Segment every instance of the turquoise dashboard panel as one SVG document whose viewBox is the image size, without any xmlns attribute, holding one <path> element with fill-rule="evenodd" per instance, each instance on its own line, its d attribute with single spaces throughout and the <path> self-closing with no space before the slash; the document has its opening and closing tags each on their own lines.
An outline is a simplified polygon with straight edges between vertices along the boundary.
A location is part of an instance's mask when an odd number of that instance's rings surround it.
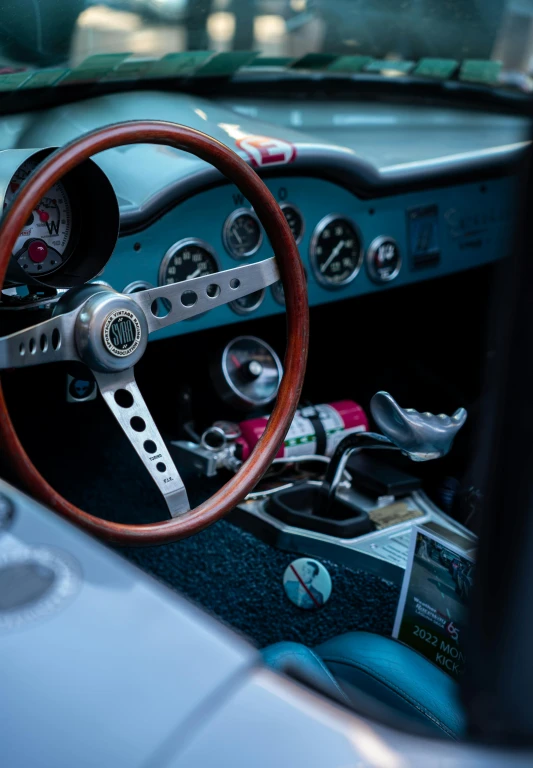
<svg viewBox="0 0 533 768">
<path fill-rule="evenodd" d="M 328 181 L 307 177 L 281 177 L 265 182 L 277 200 L 295 205 L 303 215 L 305 230 L 298 248 L 308 276 L 309 306 L 324 304 L 440 277 L 495 261 L 509 252 L 514 214 L 512 206 L 516 180 L 510 176 L 484 182 L 414 192 L 370 200 L 362 200 L 348 190 Z M 237 261 L 226 251 L 222 234 L 225 221 L 236 209 L 250 206 L 235 186 L 227 184 L 200 192 L 178 204 L 142 231 L 120 237 L 114 254 L 100 277 L 120 292 L 133 281 L 144 281 L 157 286 L 161 260 L 172 245 L 185 238 L 199 238 L 214 248 L 221 270 L 270 257 L 273 252 L 265 236 L 259 249 L 252 257 Z M 365 256 L 361 269 L 355 278 L 343 287 L 328 289 L 318 281 L 310 261 L 310 248 L 313 232 L 320 221 L 333 212 L 356 223 Z M 251 315 L 238 315 L 228 306 L 222 306 L 208 313 L 157 332 L 155 338 L 184 334 L 217 326 L 241 323 L 252 317 L 265 317 L 284 312 L 284 308 L 274 298 L 271 289 L 267 289 L 262 303 Z M 371 279 L 366 257 L 370 244 L 381 235 L 395 240 L 401 257 L 401 268 L 394 281 L 378 284 Z"/>
</svg>

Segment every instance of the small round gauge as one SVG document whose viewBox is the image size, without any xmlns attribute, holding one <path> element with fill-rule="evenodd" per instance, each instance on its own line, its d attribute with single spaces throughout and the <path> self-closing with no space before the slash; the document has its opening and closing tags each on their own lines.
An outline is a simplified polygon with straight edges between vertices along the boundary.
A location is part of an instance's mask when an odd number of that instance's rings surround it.
<svg viewBox="0 0 533 768">
<path fill-rule="evenodd" d="M 304 230 L 304 220 L 301 213 L 297 207 L 290 203 L 281 203 L 280 207 L 288 223 L 296 243 L 299 244 L 302 238 Z"/>
<path fill-rule="evenodd" d="M 285 297 L 283 285 L 280 280 L 271 285 L 271 289 L 272 295 L 275 301 L 280 305 L 285 306 Z M 307 271 L 304 266 L 304 272 L 307 282 Z"/>
<path fill-rule="evenodd" d="M 257 310 L 263 301 L 265 294 L 265 289 L 261 289 L 233 301 L 229 303 L 230 308 L 235 312 L 240 315 L 248 314 Z"/>
<path fill-rule="evenodd" d="M 161 262 L 159 273 L 159 286 L 167 285 L 218 272 L 219 267 L 214 250 L 206 242 L 193 238 L 188 238 L 175 243 L 167 252 Z"/>
<path fill-rule="evenodd" d="M 229 254 L 238 260 L 252 255 L 257 252 L 262 242 L 263 235 L 259 221 L 256 215 L 252 210 L 246 209 L 239 209 L 230 214 L 226 221 L 223 228 L 223 239 L 224 245 Z"/>
<path fill-rule="evenodd" d="M 23 270 L 30 275 L 42 276 L 53 272 L 61 267 L 68 258 L 71 244 L 72 224 L 71 203 L 62 182 L 56 182 L 48 191 L 30 215 L 15 244 L 13 256 Z M 10 181 L 5 197 L 4 208 L 8 205 L 21 185 L 34 169 L 38 163 L 30 159 L 20 166 Z"/>
<path fill-rule="evenodd" d="M 122 289 L 122 293 L 126 295 L 131 295 L 142 291 L 149 290 L 153 289 L 155 287 L 150 283 L 143 280 L 138 280 L 130 283 Z"/>
<path fill-rule="evenodd" d="M 336 288 L 347 284 L 356 277 L 361 267 L 362 257 L 361 241 L 355 225 L 346 218 L 338 214 L 332 214 L 325 217 L 317 226 L 313 234 L 310 247 L 311 264 L 318 282 L 329 288 Z"/>
<path fill-rule="evenodd" d="M 372 280 L 379 283 L 390 282 L 398 276 L 401 268 L 401 255 L 396 241 L 389 237 L 381 236 L 372 241 L 367 251 L 366 260 L 368 272 Z"/>
<path fill-rule="evenodd" d="M 219 358 L 212 367 L 212 374 L 220 396 L 227 402 L 237 408 L 249 410 L 270 403 L 276 397 L 283 372 L 281 361 L 275 352 L 267 343 L 256 337 L 250 336 L 242 336 L 234 339 L 224 348 L 221 359 Z"/>
</svg>

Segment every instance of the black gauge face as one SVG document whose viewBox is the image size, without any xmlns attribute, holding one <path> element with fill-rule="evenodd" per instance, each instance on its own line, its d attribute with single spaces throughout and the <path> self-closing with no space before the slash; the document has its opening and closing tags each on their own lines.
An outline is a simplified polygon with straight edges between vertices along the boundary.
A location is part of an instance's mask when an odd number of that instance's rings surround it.
<svg viewBox="0 0 533 768">
<path fill-rule="evenodd" d="M 297 245 L 299 243 L 302 237 L 304 229 L 304 221 L 301 213 L 295 206 L 285 203 L 280 206 L 290 228 Z"/>
<path fill-rule="evenodd" d="M 61 182 L 56 182 L 39 202 L 30 215 L 15 244 L 13 256 L 23 270 L 29 275 L 44 276 L 60 268 L 69 256 L 72 228 L 71 204 L 64 186 Z M 30 174 L 38 163 L 33 160 L 28 160 L 16 171 L 9 184 L 5 197 L 4 208 L 8 205 L 20 186 Z"/>
<path fill-rule="evenodd" d="M 260 225 L 254 212 L 246 210 L 239 210 L 232 213 L 225 222 L 223 232 L 223 239 L 226 250 L 235 258 L 240 259 L 244 258 L 253 254 L 259 249 L 262 241 L 262 233 Z"/>
<path fill-rule="evenodd" d="M 178 242 L 167 252 L 161 263 L 159 275 L 159 285 L 167 285 L 215 273 L 219 270 L 218 264 L 215 256 L 208 244 L 196 239 L 191 239 Z"/>
<path fill-rule="evenodd" d="M 272 295 L 275 301 L 280 305 L 285 306 L 285 297 L 283 285 L 280 279 L 271 286 Z M 307 271 L 304 266 L 304 274 L 307 282 Z"/>
<path fill-rule="evenodd" d="M 238 314 L 247 314 L 256 310 L 261 304 L 265 295 L 265 289 L 263 289 L 254 292 L 229 303 L 230 308 Z"/>
<path fill-rule="evenodd" d="M 276 397 L 282 373 L 282 368 L 280 360 L 272 348 L 261 340 L 255 337 L 239 337 L 228 344 L 224 350 L 222 357 L 222 397 L 238 407 L 245 408 L 251 408 L 269 403 Z"/>
<path fill-rule="evenodd" d="M 367 253 L 367 266 L 370 277 L 376 282 L 389 282 L 397 277 L 401 268 L 401 255 L 397 244 L 392 238 L 386 237 L 379 237 L 372 242 Z"/>
<path fill-rule="evenodd" d="M 327 287 L 337 287 L 349 283 L 357 274 L 360 268 L 361 260 L 361 243 L 357 232 L 353 224 L 345 218 L 338 216 L 328 216 L 317 226 L 311 242 L 311 260 L 316 277 L 319 282 Z"/>
<path fill-rule="evenodd" d="M 283 285 L 281 281 L 278 281 L 272 285 L 271 288 L 272 295 L 276 302 L 281 305 L 285 306 L 285 298 Z"/>
</svg>

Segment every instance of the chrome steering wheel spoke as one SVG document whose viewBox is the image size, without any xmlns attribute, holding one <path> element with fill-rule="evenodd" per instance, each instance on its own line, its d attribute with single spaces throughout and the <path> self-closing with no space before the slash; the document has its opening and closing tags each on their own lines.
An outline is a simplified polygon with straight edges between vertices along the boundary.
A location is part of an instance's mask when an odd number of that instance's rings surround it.
<svg viewBox="0 0 533 768">
<path fill-rule="evenodd" d="M 172 517 L 178 517 L 190 510 L 187 493 L 183 482 L 145 403 L 136 383 L 133 368 L 114 373 L 93 372 L 101 393 L 107 404 L 163 496 Z"/>
<path fill-rule="evenodd" d="M 143 310 L 147 320 L 150 333 L 178 322 L 198 315 L 247 295 L 263 289 L 279 280 L 280 276 L 275 257 L 262 261 L 168 285 L 135 293 L 130 296 Z"/>
<path fill-rule="evenodd" d="M 54 317 L 30 327 L 0 338 L 0 370 L 29 367 L 47 363 L 63 361 L 79 361 L 75 340 L 75 325 L 78 314 L 78 309 L 68 313 Z"/>
</svg>

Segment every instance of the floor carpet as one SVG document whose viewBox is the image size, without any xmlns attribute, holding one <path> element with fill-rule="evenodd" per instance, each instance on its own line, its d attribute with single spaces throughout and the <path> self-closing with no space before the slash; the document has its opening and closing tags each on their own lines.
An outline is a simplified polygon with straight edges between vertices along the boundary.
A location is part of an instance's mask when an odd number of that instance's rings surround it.
<svg viewBox="0 0 533 768">
<path fill-rule="evenodd" d="M 352 630 L 364 630 L 390 635 L 398 597 L 398 587 L 371 574 L 323 561 L 332 576 L 333 589 L 330 600 L 318 611 L 306 611 L 295 606 L 288 600 L 283 589 L 282 576 L 289 563 L 300 555 L 283 552 L 265 544 L 249 533 L 226 521 L 222 521 L 189 539 L 173 544 L 149 548 L 120 550 L 127 558 L 203 607 L 261 647 L 282 640 L 298 641 L 313 646 L 333 636 Z"/>
</svg>

